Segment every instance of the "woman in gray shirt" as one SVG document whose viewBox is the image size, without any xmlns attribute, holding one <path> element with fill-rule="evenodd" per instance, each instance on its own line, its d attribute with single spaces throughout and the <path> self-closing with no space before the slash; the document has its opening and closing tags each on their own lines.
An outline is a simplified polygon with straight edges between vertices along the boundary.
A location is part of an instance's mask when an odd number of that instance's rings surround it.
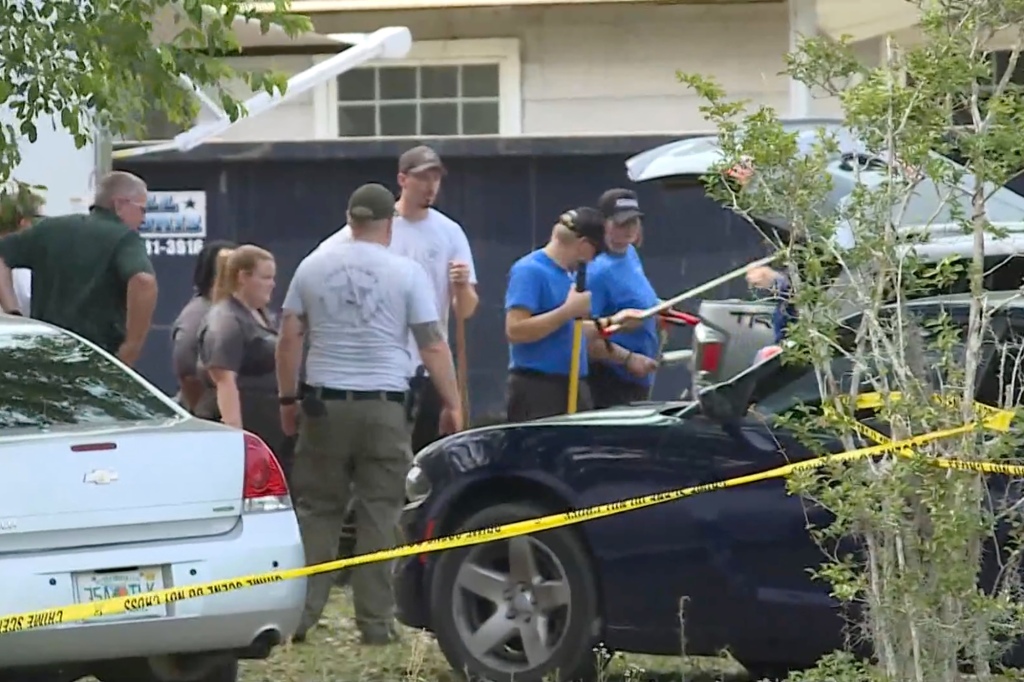
<svg viewBox="0 0 1024 682">
<path fill-rule="evenodd" d="M 184 307 L 174 322 L 171 331 L 173 372 L 179 383 L 179 403 L 192 412 L 203 390 L 203 385 L 197 374 L 198 336 L 199 328 L 211 305 L 212 292 L 215 280 L 218 255 L 225 254 L 236 246 L 233 242 L 222 240 L 207 242 L 198 255 L 193 277 L 194 295 Z"/>
<path fill-rule="evenodd" d="M 275 452 L 286 474 L 290 475 L 290 462 L 282 448 L 285 438 L 281 426 L 277 387 L 275 354 L 277 339 L 277 319 L 267 310 L 275 284 L 276 266 L 272 254 L 254 245 L 241 245 L 220 261 L 213 296 L 213 303 L 200 327 L 198 370 L 206 385 L 195 409 L 196 416 L 220 421 L 256 434 Z"/>
</svg>

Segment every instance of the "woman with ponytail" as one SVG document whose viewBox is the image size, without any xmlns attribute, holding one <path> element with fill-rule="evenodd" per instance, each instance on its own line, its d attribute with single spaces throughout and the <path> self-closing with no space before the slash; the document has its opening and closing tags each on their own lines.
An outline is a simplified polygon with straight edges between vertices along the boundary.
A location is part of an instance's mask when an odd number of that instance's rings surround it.
<svg viewBox="0 0 1024 682">
<path fill-rule="evenodd" d="M 218 257 L 227 255 L 235 246 L 234 242 L 219 240 L 207 242 L 198 255 L 193 277 L 194 294 L 178 315 L 171 329 L 173 371 L 179 383 L 179 402 L 190 411 L 194 410 L 196 404 L 203 391 L 203 386 L 196 370 L 198 351 L 198 335 L 200 326 L 211 306 Z"/>
<path fill-rule="evenodd" d="M 254 245 L 246 244 L 218 256 L 212 305 L 199 330 L 198 368 L 204 380 L 204 390 L 196 406 L 195 416 L 219 421 L 257 434 L 276 452 L 286 475 L 290 475 L 290 458 L 283 456 L 282 447 L 285 437 L 280 425 L 275 359 L 277 336 L 277 321 L 268 308 L 275 285 L 276 267 L 273 254 Z"/>
</svg>

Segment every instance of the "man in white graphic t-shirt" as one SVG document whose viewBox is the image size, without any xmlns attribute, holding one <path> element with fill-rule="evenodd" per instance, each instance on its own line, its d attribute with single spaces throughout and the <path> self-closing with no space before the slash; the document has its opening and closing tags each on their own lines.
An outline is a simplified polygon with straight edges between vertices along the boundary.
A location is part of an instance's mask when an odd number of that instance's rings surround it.
<svg viewBox="0 0 1024 682">
<path fill-rule="evenodd" d="M 396 206 L 390 249 L 420 263 L 426 271 L 434 289 L 441 329 L 448 335 L 451 308 L 462 320 L 473 316 L 479 301 L 476 291 L 477 280 L 472 252 L 467 237 L 460 224 L 433 208 L 446 170 L 438 154 L 428 146 L 417 146 L 401 154 L 398 165 L 398 181 L 401 191 Z M 426 377 L 414 339 L 410 338 L 409 344 L 411 388 L 417 408 L 412 431 L 412 449 L 414 453 L 439 438 L 438 430 L 441 406 L 441 401 L 431 381 Z M 337 241 L 350 241 L 352 232 L 347 225 L 321 243 L 321 247 Z"/>
</svg>

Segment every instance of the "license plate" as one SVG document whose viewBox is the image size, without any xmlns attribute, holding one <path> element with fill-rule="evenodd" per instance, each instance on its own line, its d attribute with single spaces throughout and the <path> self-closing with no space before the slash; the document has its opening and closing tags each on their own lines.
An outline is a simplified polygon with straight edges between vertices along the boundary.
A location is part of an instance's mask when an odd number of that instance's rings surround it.
<svg viewBox="0 0 1024 682">
<path fill-rule="evenodd" d="M 78 603 L 88 603 L 107 599 L 139 595 L 164 589 L 162 570 L 158 567 L 145 567 L 140 569 L 98 573 L 89 572 L 74 574 L 74 580 Z M 160 604 L 121 614 L 113 614 L 102 617 L 106 619 L 158 617 L 166 615 L 166 605 Z"/>
</svg>

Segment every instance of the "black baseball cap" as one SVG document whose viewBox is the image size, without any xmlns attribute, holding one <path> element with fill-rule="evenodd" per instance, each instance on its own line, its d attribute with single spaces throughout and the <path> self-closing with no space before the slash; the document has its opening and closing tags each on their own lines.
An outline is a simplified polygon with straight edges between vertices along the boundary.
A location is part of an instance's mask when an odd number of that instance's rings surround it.
<svg viewBox="0 0 1024 682">
<path fill-rule="evenodd" d="M 408 150 L 401 155 L 399 159 L 399 172 L 405 174 L 413 174 L 435 169 L 439 170 L 442 174 L 446 173 L 446 169 L 440 157 L 435 150 L 428 146 L 422 145 Z"/>
<path fill-rule="evenodd" d="M 640 208 L 636 193 L 627 189 L 610 189 L 602 194 L 599 200 L 598 205 L 604 219 L 620 224 L 644 215 Z"/>
<path fill-rule="evenodd" d="M 382 220 L 394 216 L 396 200 L 392 192 L 382 185 L 375 183 L 369 183 L 361 186 L 351 194 L 348 204 L 348 212 L 353 218 L 363 220 Z"/>
<path fill-rule="evenodd" d="M 584 206 L 567 211 L 560 216 L 559 223 L 567 227 L 580 237 L 588 240 L 593 243 L 598 252 L 604 250 L 605 243 L 604 224 L 601 212 L 591 207 Z"/>
</svg>

